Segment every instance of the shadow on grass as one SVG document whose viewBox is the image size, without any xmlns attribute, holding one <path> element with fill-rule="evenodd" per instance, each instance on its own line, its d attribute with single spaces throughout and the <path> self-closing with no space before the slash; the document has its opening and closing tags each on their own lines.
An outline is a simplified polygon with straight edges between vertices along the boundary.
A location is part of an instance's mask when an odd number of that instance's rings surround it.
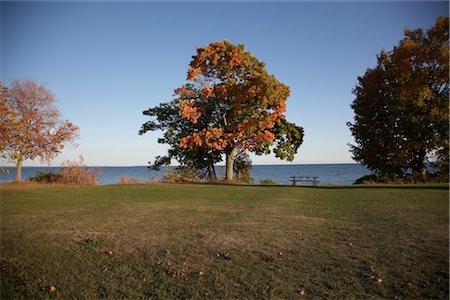
<svg viewBox="0 0 450 300">
<path fill-rule="evenodd" d="M 415 190 L 449 190 L 449 186 L 448 184 L 444 184 L 440 185 L 441 184 L 431 185 L 423 184 L 420 184 L 416 185 L 358 185 L 336 186 L 319 186 L 316 188 L 321 189 L 394 189 Z"/>
<path fill-rule="evenodd" d="M 211 182 L 209 183 L 181 183 L 184 184 L 192 184 L 209 185 L 230 186 L 253 187 L 273 187 L 296 188 L 304 188 L 337 190 L 342 189 L 393 189 L 416 190 L 449 190 L 449 183 L 421 184 L 415 184 L 393 185 L 386 184 L 386 185 L 381 184 L 367 185 L 320 185 L 316 186 L 310 185 L 302 185 L 280 184 L 269 185 L 255 184 L 232 183 L 220 182 Z"/>
</svg>

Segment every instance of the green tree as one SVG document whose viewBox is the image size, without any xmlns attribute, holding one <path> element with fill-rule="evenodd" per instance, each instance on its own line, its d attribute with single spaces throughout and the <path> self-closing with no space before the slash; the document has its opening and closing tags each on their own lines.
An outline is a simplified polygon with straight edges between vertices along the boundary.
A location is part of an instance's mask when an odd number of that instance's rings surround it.
<svg viewBox="0 0 450 300">
<path fill-rule="evenodd" d="M 439 17 L 434 26 L 425 33 L 420 29 L 413 30 L 405 29 L 405 36 L 391 52 L 382 51 L 378 56 L 377 67 L 367 70 L 364 76 L 358 78 L 358 83 L 353 92 L 356 97 L 351 106 L 355 113 L 354 123 L 348 123 L 357 145 L 350 145 L 354 160 L 362 163 L 380 175 L 397 178 L 404 177 L 407 170 L 411 170 L 414 178 L 426 180 L 426 164 L 430 159 L 437 160 L 437 165 L 442 172 L 448 172 L 449 93 L 448 84 L 449 62 L 449 17 Z"/>
<path fill-rule="evenodd" d="M 142 113 L 152 119 L 143 124 L 139 132 L 140 136 L 150 131 L 163 131 L 163 137 L 158 139 L 158 143 L 170 145 L 167 154 L 163 156 L 157 156 L 153 162 L 150 162 L 150 169 L 158 170 L 163 166 L 169 166 L 174 159 L 181 165 L 177 168 L 181 170 L 187 169 L 194 170 L 213 181 L 217 180 L 217 176 L 214 168 L 214 164 L 221 160 L 220 152 L 214 150 L 207 147 L 185 148 L 180 148 L 179 144 L 181 139 L 199 130 L 200 126 L 205 126 L 206 118 L 202 118 L 199 123 L 193 124 L 187 120 L 181 117 L 179 109 L 180 98 L 166 103 L 162 103 L 158 106 L 146 110 Z"/>
</svg>

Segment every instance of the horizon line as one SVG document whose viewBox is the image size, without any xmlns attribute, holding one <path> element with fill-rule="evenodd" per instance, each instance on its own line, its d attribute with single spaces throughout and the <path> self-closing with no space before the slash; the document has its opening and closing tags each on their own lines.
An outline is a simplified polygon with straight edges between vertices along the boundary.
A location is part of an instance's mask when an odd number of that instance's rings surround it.
<svg viewBox="0 0 450 300">
<path fill-rule="evenodd" d="M 354 162 L 336 162 L 330 163 L 325 162 L 321 163 L 284 163 L 280 164 L 274 163 L 265 163 L 267 164 L 262 163 L 252 164 L 252 166 L 284 166 L 307 165 L 339 165 L 356 164 L 360 164 L 362 163 Z M 118 167 L 116 168 L 125 167 L 144 167 L 148 168 L 150 166 L 148 165 L 86 165 L 82 167 L 88 167 L 92 168 L 99 167 Z M 44 168 L 61 167 L 61 165 L 39 165 L 35 166 L 23 166 L 23 168 L 27 167 L 40 168 Z M 0 168 L 17 168 L 15 167 L 17 166 L 13 165 L 1 166 L 0 164 Z M 161 166 L 161 168 L 166 167 L 177 167 L 180 165 L 172 165 L 168 166 Z M 219 165 L 215 165 L 215 167 L 225 167 L 225 164 L 217 164 Z"/>
</svg>

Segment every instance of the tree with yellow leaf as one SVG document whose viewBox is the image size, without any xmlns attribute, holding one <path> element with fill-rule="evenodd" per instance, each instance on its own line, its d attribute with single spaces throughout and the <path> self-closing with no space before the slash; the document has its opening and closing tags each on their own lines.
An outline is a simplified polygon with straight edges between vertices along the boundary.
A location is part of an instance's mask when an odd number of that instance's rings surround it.
<svg viewBox="0 0 450 300">
<path fill-rule="evenodd" d="M 411 30 L 405 29 L 405 36 L 391 52 L 384 52 L 379 53 L 377 67 L 367 70 L 364 76 L 358 78 L 358 83 L 353 92 L 356 96 L 352 106 L 355 113 L 355 121 L 348 124 L 358 145 L 350 145 L 355 160 L 364 164 L 381 176 L 388 178 L 405 178 L 408 170 L 412 171 L 413 179 L 425 180 L 427 177 L 426 162 L 433 162 L 442 174 L 448 174 L 449 148 L 449 31 L 449 17 L 439 17 L 434 26 L 425 33 L 422 29 Z"/>
</svg>

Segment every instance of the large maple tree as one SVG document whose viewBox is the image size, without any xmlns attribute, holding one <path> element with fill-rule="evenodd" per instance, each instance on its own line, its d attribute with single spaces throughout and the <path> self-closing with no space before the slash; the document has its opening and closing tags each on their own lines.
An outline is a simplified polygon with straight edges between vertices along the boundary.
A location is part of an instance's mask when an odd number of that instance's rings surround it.
<svg viewBox="0 0 450 300">
<path fill-rule="evenodd" d="M 258 154 L 270 153 L 272 145 L 276 157 L 292 161 L 303 139 L 303 129 L 296 125 L 285 120 L 286 102 L 290 92 L 289 87 L 278 81 L 274 75 L 270 75 L 265 68 L 265 64 L 259 60 L 249 52 L 245 50 L 243 45 L 237 45 L 225 40 L 211 43 L 202 48 L 197 48 L 196 54 L 192 58 L 187 74 L 188 83 L 175 90 L 176 102 L 178 106 L 180 119 L 188 122 L 190 130 L 179 136 L 177 146 L 180 150 L 197 149 L 202 149 L 214 157 L 211 162 L 217 161 L 218 154 L 224 154 L 226 158 L 226 181 L 233 181 L 233 165 L 235 160 L 241 156 L 250 152 Z M 144 124 L 141 133 L 146 131 L 150 126 Z M 151 115 L 152 110 L 143 113 Z"/>
<path fill-rule="evenodd" d="M 1 91 L 0 106 L 1 115 L 0 120 L 0 152 L 1 156 L 15 162 L 17 166 L 16 175 L 16 181 L 21 180 L 21 174 L 22 164 L 24 160 L 29 159 L 33 160 L 39 158 L 43 161 L 48 162 L 60 153 L 66 143 L 74 141 L 78 135 L 78 127 L 69 121 L 60 119 L 60 111 L 54 106 L 55 96 L 45 86 L 37 84 L 31 80 L 21 80 L 17 79 L 12 82 L 12 85 L 8 88 L 0 84 Z"/>
</svg>

